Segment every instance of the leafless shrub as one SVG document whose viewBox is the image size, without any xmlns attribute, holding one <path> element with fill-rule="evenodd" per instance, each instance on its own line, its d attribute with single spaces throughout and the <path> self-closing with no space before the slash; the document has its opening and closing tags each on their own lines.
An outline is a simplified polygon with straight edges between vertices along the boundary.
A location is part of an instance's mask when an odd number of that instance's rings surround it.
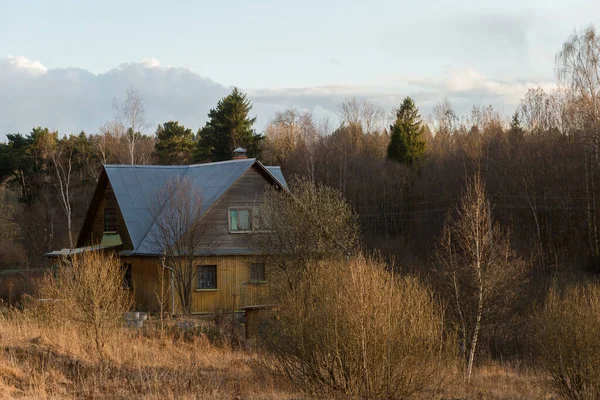
<svg viewBox="0 0 600 400">
<path fill-rule="evenodd" d="M 600 335 L 600 284 L 590 283 L 585 285 L 572 287 L 562 292 L 555 288 L 551 290 L 543 308 L 535 317 L 535 341 L 539 356 L 540 366 L 548 371 L 555 390 L 565 398 L 575 400 L 596 399 L 600 398 L 600 343 L 598 339 Z"/>
<path fill-rule="evenodd" d="M 359 256 L 347 262 L 327 260 L 312 263 L 299 274 L 296 286 L 280 297 L 279 309 L 265 316 L 261 323 L 264 334 L 260 337 L 260 343 L 266 351 L 264 366 L 277 375 L 285 377 L 301 390 L 311 393 L 336 394 L 361 398 L 404 398 L 429 386 L 440 384 L 443 371 L 455 359 L 449 350 L 456 347 L 452 343 L 444 344 L 442 311 L 430 292 L 414 278 L 395 276 L 387 271 L 386 266 L 381 260 Z"/>
<path fill-rule="evenodd" d="M 80 255 L 75 255 L 71 260 L 65 259 L 61 260 L 59 267 L 56 271 L 56 275 L 48 274 L 41 285 L 40 290 L 45 310 L 50 313 L 49 316 L 52 322 L 66 322 L 72 325 L 92 341 L 98 357 L 103 358 L 105 343 L 115 333 L 118 326 L 122 323 L 124 314 L 133 304 L 130 292 L 123 288 L 123 281 L 124 273 L 119 260 L 116 256 L 95 252 L 90 252 Z"/>
<path fill-rule="evenodd" d="M 334 257 L 346 257 L 357 252 L 359 244 L 359 233 L 358 222 L 351 208 L 338 191 L 325 185 L 317 184 L 305 179 L 297 179 L 290 183 L 291 193 L 272 187 L 266 189 L 263 203 L 257 211 L 256 221 L 265 230 L 250 237 L 254 245 L 264 253 L 267 265 L 271 292 L 276 296 L 279 289 L 284 291 L 297 280 L 296 274 L 301 272 L 310 262 Z"/>
</svg>

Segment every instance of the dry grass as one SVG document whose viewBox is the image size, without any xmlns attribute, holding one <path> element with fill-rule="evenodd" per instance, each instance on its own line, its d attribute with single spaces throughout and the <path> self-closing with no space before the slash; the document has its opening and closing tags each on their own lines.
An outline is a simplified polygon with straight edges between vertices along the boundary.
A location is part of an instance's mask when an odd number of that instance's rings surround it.
<svg viewBox="0 0 600 400">
<path fill-rule="evenodd" d="M 275 380 L 255 367 L 258 355 L 251 351 L 214 346 L 202 335 L 176 339 L 172 333 L 161 340 L 157 331 L 149 327 L 141 331 L 121 327 L 106 345 L 107 360 L 102 362 L 92 355 L 93 349 L 88 340 L 79 336 L 68 326 L 53 326 L 41 323 L 29 313 L 12 311 L 0 315 L 0 341 L 2 345 L 0 356 L 0 398 L 93 398 L 130 399 L 134 398 L 269 399 L 300 399 L 304 397 L 290 389 L 286 382 Z M 474 375 L 471 386 L 465 387 L 459 377 L 442 392 L 425 391 L 419 399 L 558 399 L 545 385 L 541 375 L 534 371 L 496 364 L 488 364 L 480 367 Z"/>
<path fill-rule="evenodd" d="M 21 312 L 11 312 L 0 319 L 0 338 L 3 348 L 0 358 L 0 397 L 49 398 L 73 397 L 80 398 L 183 398 L 228 399 L 233 398 L 276 399 L 299 398 L 286 392 L 285 387 L 252 368 L 256 357 L 252 352 L 214 347 L 204 336 L 196 336 L 189 339 L 176 339 L 172 337 L 161 340 L 154 332 L 141 332 L 121 327 L 106 345 L 106 361 L 100 361 L 91 354 L 89 342 L 75 333 L 66 325 L 61 327 L 40 324 L 31 316 Z"/>
<path fill-rule="evenodd" d="M 452 385 L 444 390 L 438 398 L 445 399 L 478 399 L 501 400 L 553 400 L 559 398 L 550 388 L 543 374 L 527 368 L 489 362 L 480 366 L 474 371 L 470 385 L 466 385 L 459 379 Z M 434 397 L 426 393 L 421 399 L 430 399 Z"/>
</svg>

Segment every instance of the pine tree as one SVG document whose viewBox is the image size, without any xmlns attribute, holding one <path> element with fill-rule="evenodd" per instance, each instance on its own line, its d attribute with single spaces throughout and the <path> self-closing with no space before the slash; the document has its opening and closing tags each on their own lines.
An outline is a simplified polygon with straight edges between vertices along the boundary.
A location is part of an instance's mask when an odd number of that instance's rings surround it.
<svg viewBox="0 0 600 400">
<path fill-rule="evenodd" d="M 410 97 L 406 97 L 398 110 L 396 114 L 396 121 L 390 127 L 390 131 L 391 137 L 388 149 L 388 159 L 410 166 L 422 158 L 425 152 L 425 142 L 423 137 L 424 127 L 418 110 L 414 102 Z"/>
<path fill-rule="evenodd" d="M 247 154 L 251 157 L 259 157 L 260 143 L 262 136 L 256 133 L 252 127 L 257 118 L 249 118 L 249 113 L 252 108 L 252 104 L 245 94 L 235 87 L 230 94 L 219 101 L 215 109 L 211 109 L 208 115 L 209 119 L 204 128 L 199 131 L 199 142 L 196 157 L 201 161 L 219 161 L 232 159 L 234 148 L 241 147 L 247 150 Z"/>
<path fill-rule="evenodd" d="M 159 125 L 156 132 L 157 140 L 155 144 L 155 153 L 158 159 L 159 164 L 165 165 L 188 164 L 192 159 L 196 144 L 194 139 L 194 135 L 191 129 L 186 129 L 183 125 L 179 125 L 178 121 L 170 121 Z"/>
</svg>

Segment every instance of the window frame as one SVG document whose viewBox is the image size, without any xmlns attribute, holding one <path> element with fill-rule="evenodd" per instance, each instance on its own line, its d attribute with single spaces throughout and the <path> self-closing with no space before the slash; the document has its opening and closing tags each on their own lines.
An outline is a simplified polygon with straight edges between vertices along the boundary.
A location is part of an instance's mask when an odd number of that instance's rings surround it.
<svg viewBox="0 0 600 400">
<path fill-rule="evenodd" d="M 219 291 L 218 280 L 218 266 L 215 264 L 205 264 L 201 265 L 196 265 L 196 286 L 195 291 L 201 292 L 202 291 Z M 199 282 L 202 275 L 200 270 L 207 267 L 214 268 L 214 287 L 199 287 Z"/>
<path fill-rule="evenodd" d="M 115 207 L 104 207 L 103 212 L 103 232 L 117 232 L 118 230 L 118 215 L 117 208 Z M 111 228 L 111 227 L 115 228 L 114 230 L 108 229 L 106 228 Z M 111 219 L 110 220 L 111 215 L 110 214 L 111 212 L 112 214 L 112 222 Z M 115 225 L 113 226 L 110 225 L 111 222 Z M 107 216 L 107 211 L 108 211 L 110 210 L 110 211 Z M 106 219 L 109 218 L 108 220 Z"/>
<path fill-rule="evenodd" d="M 249 233 L 254 232 L 253 227 L 253 223 L 252 219 L 253 213 L 253 207 L 228 207 L 227 220 L 228 218 L 228 229 L 229 233 L 233 233 L 237 234 L 244 233 Z M 236 210 L 236 217 L 239 222 L 239 210 L 248 211 L 248 229 L 243 230 L 237 229 L 232 229 L 232 223 L 231 212 Z M 235 224 L 239 227 L 239 223 Z"/>
<path fill-rule="evenodd" d="M 266 270 L 265 263 L 263 262 L 252 262 L 254 263 L 250 263 L 250 276 L 249 283 L 254 284 L 262 284 L 267 283 L 266 274 Z M 253 268 L 256 266 L 262 266 L 262 279 L 255 279 L 253 276 Z"/>
</svg>

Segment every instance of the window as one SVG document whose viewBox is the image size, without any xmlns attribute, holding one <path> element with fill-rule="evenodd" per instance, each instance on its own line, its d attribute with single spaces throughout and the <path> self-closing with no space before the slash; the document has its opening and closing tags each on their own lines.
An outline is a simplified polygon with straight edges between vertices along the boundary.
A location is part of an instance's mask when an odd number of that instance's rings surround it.
<svg viewBox="0 0 600 400">
<path fill-rule="evenodd" d="M 231 232 L 238 232 L 249 231 L 252 229 L 250 215 L 250 209 L 246 208 L 229 208 L 229 227 Z"/>
<path fill-rule="evenodd" d="M 104 232 L 113 232 L 117 231 L 117 213 L 116 208 L 108 207 L 104 209 Z"/>
<path fill-rule="evenodd" d="M 132 274 L 132 265 L 129 263 L 127 263 L 123 265 L 124 273 L 122 287 L 125 289 L 132 289 L 133 287 Z"/>
<path fill-rule="evenodd" d="M 197 290 L 217 289 L 217 265 L 204 265 L 202 266 L 198 266 L 197 275 Z"/>
<path fill-rule="evenodd" d="M 250 275 L 250 281 L 253 282 L 264 282 L 266 281 L 265 276 L 265 265 L 262 263 L 253 263 L 251 264 Z"/>
</svg>

